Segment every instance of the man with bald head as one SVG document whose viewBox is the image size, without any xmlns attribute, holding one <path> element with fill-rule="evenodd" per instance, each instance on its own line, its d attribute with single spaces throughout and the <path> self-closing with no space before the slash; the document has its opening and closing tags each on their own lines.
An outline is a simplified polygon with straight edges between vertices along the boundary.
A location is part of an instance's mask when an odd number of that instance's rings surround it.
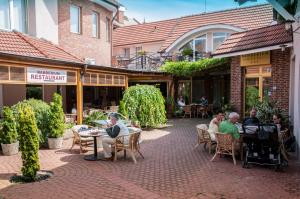
<svg viewBox="0 0 300 199">
<path fill-rule="evenodd" d="M 117 113 L 113 113 L 109 115 L 110 119 L 110 127 L 106 129 L 106 131 L 109 136 L 102 139 L 102 143 L 103 147 L 104 155 L 105 160 L 113 160 L 112 152 L 111 148 L 111 144 L 114 144 L 115 142 L 115 138 L 118 136 L 125 136 L 124 138 L 124 142 L 128 142 L 128 138 L 129 132 L 128 128 L 120 121 L 119 120 L 119 116 Z"/>
</svg>

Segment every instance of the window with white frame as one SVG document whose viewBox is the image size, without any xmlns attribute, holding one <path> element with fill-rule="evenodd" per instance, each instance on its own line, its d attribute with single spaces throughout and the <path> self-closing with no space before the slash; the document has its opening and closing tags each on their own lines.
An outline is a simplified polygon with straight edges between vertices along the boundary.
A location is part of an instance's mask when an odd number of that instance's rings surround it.
<svg viewBox="0 0 300 199">
<path fill-rule="evenodd" d="M 27 0 L 1 0 L 0 3 L 0 29 L 4 29 L 11 30 L 13 29 L 22 32 L 26 33 L 27 31 L 27 23 L 26 25 L 27 19 Z"/>
<path fill-rule="evenodd" d="M 229 37 L 230 33 L 220 32 L 217 32 L 213 33 L 213 52 Z"/>
<path fill-rule="evenodd" d="M 70 30 L 73 34 L 74 33 L 80 34 L 81 32 L 81 11 L 80 7 L 73 5 L 71 5 L 70 8 Z"/>
<path fill-rule="evenodd" d="M 179 51 L 185 56 L 189 56 L 192 60 L 197 60 L 201 58 L 203 58 L 204 54 L 207 50 L 207 38 L 206 34 L 205 34 L 193 39 L 188 42 L 182 47 L 181 47 Z"/>
<path fill-rule="evenodd" d="M 92 15 L 92 36 L 96 38 L 99 38 L 99 14 L 97 12 L 93 12 Z"/>
<path fill-rule="evenodd" d="M 194 60 L 197 60 L 204 57 L 204 53 L 206 53 L 206 43 L 207 37 L 206 39 L 206 35 L 207 34 L 203 35 L 194 39 Z"/>
<path fill-rule="evenodd" d="M 123 49 L 124 51 L 124 58 L 130 58 L 130 48 L 125 48 Z"/>
<path fill-rule="evenodd" d="M 107 16 L 106 19 L 106 41 L 109 42 L 110 42 L 110 41 L 111 37 L 110 39 L 111 35 L 111 29 L 110 20 Z"/>
</svg>

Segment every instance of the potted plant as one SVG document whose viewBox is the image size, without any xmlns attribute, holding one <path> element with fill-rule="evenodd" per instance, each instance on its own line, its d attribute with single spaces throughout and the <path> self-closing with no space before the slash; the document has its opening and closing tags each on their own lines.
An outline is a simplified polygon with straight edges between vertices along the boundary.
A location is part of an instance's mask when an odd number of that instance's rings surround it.
<svg viewBox="0 0 300 199">
<path fill-rule="evenodd" d="M 13 115 L 13 111 L 8 107 L 4 107 L 3 110 L 3 119 L 1 122 L 0 132 L 1 138 L 1 144 L 2 150 L 4 155 L 13 155 L 18 153 L 19 151 L 19 141 L 17 140 L 18 136 L 17 131 L 17 127 L 15 119 Z"/>
<path fill-rule="evenodd" d="M 53 95 L 53 99 L 51 103 L 50 104 L 49 126 L 48 145 L 50 150 L 51 149 L 58 149 L 62 147 L 64 130 L 65 125 L 64 118 L 64 114 L 62 106 L 62 97 L 58 94 L 56 93 Z"/>
<path fill-rule="evenodd" d="M 169 97 L 166 99 L 167 109 L 167 116 L 168 118 L 172 118 L 174 112 L 174 108 L 175 102 L 173 98 L 174 97 Z"/>
</svg>

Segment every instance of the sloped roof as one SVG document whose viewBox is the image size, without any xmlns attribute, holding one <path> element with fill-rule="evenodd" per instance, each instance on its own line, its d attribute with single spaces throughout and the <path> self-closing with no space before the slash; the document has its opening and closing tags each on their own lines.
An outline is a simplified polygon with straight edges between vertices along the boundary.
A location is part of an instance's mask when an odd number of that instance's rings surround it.
<svg viewBox="0 0 300 199">
<path fill-rule="evenodd" d="M 285 28 L 285 24 L 277 24 L 279 25 L 274 25 L 266 27 L 233 34 L 215 51 L 214 56 L 243 51 L 261 48 L 279 45 L 289 43 L 293 41 L 292 31 L 290 30 L 287 31 Z"/>
<path fill-rule="evenodd" d="M 133 44 L 157 42 L 162 42 L 163 44 L 160 50 L 163 51 L 167 48 L 173 43 L 180 37 L 186 33 L 202 26 L 216 24 L 224 24 L 234 26 L 246 30 L 256 29 L 262 27 L 270 25 L 273 19 L 273 13 L 272 6 L 268 4 L 263 4 L 263 5 L 227 10 L 196 15 L 183 17 L 175 19 L 166 20 L 155 22 L 136 25 L 123 27 L 118 28 L 114 30 L 113 35 L 113 45 L 116 46 L 132 45 Z"/>
<path fill-rule="evenodd" d="M 31 57 L 49 59 L 63 61 L 79 63 L 83 63 L 83 60 L 67 52 L 63 49 L 47 40 L 35 38 L 25 34 L 19 32 L 13 31 L 4 31 L 0 30 L 0 52 L 2 53 L 16 55 Z"/>
</svg>

